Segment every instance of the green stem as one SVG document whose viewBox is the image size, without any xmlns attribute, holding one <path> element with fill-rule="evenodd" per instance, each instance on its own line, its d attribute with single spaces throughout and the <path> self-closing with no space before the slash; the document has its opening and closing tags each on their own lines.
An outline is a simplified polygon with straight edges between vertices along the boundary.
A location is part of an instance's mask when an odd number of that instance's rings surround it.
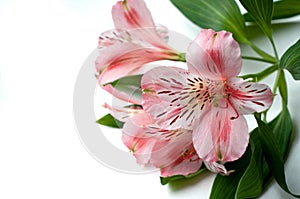
<svg viewBox="0 0 300 199">
<path fill-rule="evenodd" d="M 280 68 L 277 73 L 275 81 L 272 92 L 273 92 L 274 96 L 276 94 L 278 86 L 279 86 L 280 79 L 281 73 L 282 70 Z"/>
<path fill-rule="evenodd" d="M 186 62 L 186 53 L 180 53 L 179 56 L 179 61 L 184 62 Z"/>
<path fill-rule="evenodd" d="M 272 63 L 272 64 L 275 62 L 268 60 L 267 60 L 263 58 L 248 56 L 242 56 L 243 59 L 246 59 L 251 60 L 264 62 L 268 63 Z"/>
<path fill-rule="evenodd" d="M 283 105 L 285 105 L 286 107 L 288 100 L 288 91 L 285 77 L 284 70 L 280 69 L 280 74 L 278 82 L 279 80 L 279 90 L 282 100 Z"/>
<path fill-rule="evenodd" d="M 269 36 L 269 39 L 271 43 L 275 56 L 277 63 L 279 59 L 278 54 L 275 43 L 274 42 L 272 35 L 270 38 Z"/>
<path fill-rule="evenodd" d="M 259 55 L 264 59 L 271 63 L 277 63 L 277 59 L 265 52 L 258 47 L 254 44 L 252 42 L 248 41 L 247 44 Z"/>
<path fill-rule="evenodd" d="M 262 80 L 266 77 L 273 73 L 274 72 L 278 69 L 278 66 L 277 65 L 273 65 L 260 72 L 255 74 L 249 74 L 242 76 L 240 76 L 241 78 L 246 79 L 252 78 L 254 82 L 258 82 Z"/>
</svg>

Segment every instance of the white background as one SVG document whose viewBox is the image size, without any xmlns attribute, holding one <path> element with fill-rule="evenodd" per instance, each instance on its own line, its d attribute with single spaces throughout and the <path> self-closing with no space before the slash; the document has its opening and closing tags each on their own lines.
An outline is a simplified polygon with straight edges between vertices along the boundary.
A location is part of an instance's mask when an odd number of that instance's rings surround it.
<svg viewBox="0 0 300 199">
<path fill-rule="evenodd" d="M 0 198 L 133 198 L 208 198 L 214 176 L 206 174 L 188 181 L 188 184 L 176 183 L 172 186 L 161 186 L 157 173 L 142 175 L 131 175 L 117 172 L 105 167 L 94 159 L 80 142 L 73 119 L 72 111 L 73 91 L 77 75 L 87 56 L 96 48 L 98 35 L 102 32 L 113 28 L 110 10 L 115 1 L 85 0 L 0 0 Z M 179 32 L 192 38 L 196 36 L 199 29 L 183 17 L 171 4 L 168 0 L 155 1 L 146 0 L 156 22 L 167 26 L 171 30 Z M 296 133 L 295 142 L 286 165 L 286 173 L 291 191 L 299 192 L 300 176 L 298 166 L 300 162 L 299 156 L 300 144 L 300 136 Z M 299 32 L 299 23 L 287 25 L 285 30 L 277 28 L 274 35 L 281 54 L 300 37 Z M 298 134 L 300 118 L 298 102 L 300 85 L 292 80 L 288 74 L 290 90 L 290 108 Z M 262 198 L 289 198 L 274 182 Z M 253 67 L 248 71 L 258 69 L 255 62 L 246 62 L 245 66 Z M 257 38 L 257 42 L 268 50 L 268 44 Z"/>
</svg>

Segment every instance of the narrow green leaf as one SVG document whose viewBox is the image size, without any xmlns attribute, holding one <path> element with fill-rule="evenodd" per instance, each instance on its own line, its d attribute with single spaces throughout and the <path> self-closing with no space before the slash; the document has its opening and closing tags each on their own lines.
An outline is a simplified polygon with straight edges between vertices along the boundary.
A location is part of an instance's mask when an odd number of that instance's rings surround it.
<svg viewBox="0 0 300 199">
<path fill-rule="evenodd" d="M 280 149 L 281 157 L 285 160 L 288 154 L 289 145 L 291 141 L 291 137 L 293 130 L 293 124 L 288 108 L 285 106 L 283 106 L 283 108 L 280 114 L 274 119 L 269 123 L 269 126 L 272 130 L 276 139 L 280 144 Z"/>
<path fill-rule="evenodd" d="M 279 67 L 287 69 L 291 74 L 295 80 L 300 80 L 300 39 L 286 51 L 281 58 L 279 62 Z"/>
<path fill-rule="evenodd" d="M 272 31 L 271 24 L 273 9 L 273 0 L 240 0 L 241 3 L 248 12 L 253 19 L 256 23 L 269 38 L 273 37 L 272 36 Z"/>
<path fill-rule="evenodd" d="M 300 14 L 300 1 L 298 0 L 284 0 L 280 1 L 274 2 L 274 8 L 273 15 L 273 19 L 279 19 L 286 18 L 298 15 Z"/>
<path fill-rule="evenodd" d="M 135 99 L 139 101 L 141 101 L 142 96 L 141 81 L 142 75 L 133 75 L 131 76 L 127 76 L 114 81 L 115 82 L 108 83 L 110 84 L 117 90 L 121 92 L 123 92 Z"/>
<path fill-rule="evenodd" d="M 122 86 L 126 83 L 126 84 L 131 85 L 136 87 L 140 87 L 141 83 L 141 81 L 142 75 L 133 75 L 131 76 L 127 76 L 114 81 L 115 82 L 110 83 L 113 87 Z"/>
<path fill-rule="evenodd" d="M 252 137 L 251 135 L 250 145 L 251 143 L 251 150 L 252 154 L 250 162 L 244 174 L 240 180 L 237 189 L 235 198 L 242 199 L 258 197 L 262 192 L 262 186 L 263 182 L 262 173 L 262 151 L 260 142 L 256 139 L 257 140 L 252 140 L 253 135 Z"/>
<path fill-rule="evenodd" d="M 288 99 L 288 93 L 286 81 L 284 72 L 285 71 L 281 70 L 279 76 L 279 81 L 278 79 L 279 84 L 279 86 L 278 84 L 280 94 L 282 98 L 283 103 L 286 105 L 287 105 Z"/>
<path fill-rule="evenodd" d="M 284 0 L 280 1 L 275 1 L 274 4 L 273 14 L 272 18 L 273 20 L 278 19 L 282 19 L 292 17 L 300 14 L 300 1 L 298 0 Z M 251 14 L 247 13 L 243 15 L 246 21 L 251 22 L 253 21 L 253 18 L 249 15 Z"/>
<path fill-rule="evenodd" d="M 203 0 L 171 0 L 172 3 L 189 19 L 194 23 L 199 26 L 203 28 L 211 28 L 216 31 L 225 30 L 233 33 L 234 38 L 238 41 L 242 43 L 250 43 L 246 37 L 246 30 L 244 20 L 238 6 L 234 0 L 227 0 L 223 1 L 217 0 L 209 0 L 211 1 Z"/>
<path fill-rule="evenodd" d="M 280 114 L 275 118 L 268 124 L 272 131 L 276 139 L 280 144 L 280 150 L 281 156 L 284 160 L 286 159 L 288 155 L 288 151 L 291 141 L 291 137 L 293 129 L 293 124 L 288 110 L 285 104 L 283 104 L 283 108 Z M 263 164 L 263 184 L 266 185 L 268 181 L 269 181 L 271 177 L 271 173 L 266 161 L 264 159 Z M 257 127 L 255 131 L 258 131 Z"/>
<path fill-rule="evenodd" d="M 192 178 L 199 175 L 200 174 L 207 170 L 205 167 L 201 167 L 197 172 L 184 176 L 185 175 L 176 175 L 168 177 L 160 177 L 160 181 L 162 185 L 165 185 L 173 181 L 179 180 Z"/>
<path fill-rule="evenodd" d="M 124 123 L 114 118 L 111 114 L 108 114 L 104 116 L 95 122 L 97 122 L 97 123 L 102 125 L 111 127 L 116 128 L 122 128 Z"/>
<path fill-rule="evenodd" d="M 236 192 L 239 182 L 245 171 L 250 161 L 251 155 L 251 150 L 249 146 L 248 146 L 246 151 L 242 157 L 236 161 L 224 164 L 228 171 L 229 170 L 236 170 L 228 176 L 223 176 L 219 174 L 216 176 L 213 184 L 210 196 L 210 199 L 233 199 L 235 196 Z"/>
<path fill-rule="evenodd" d="M 276 180 L 280 187 L 288 193 L 296 197 L 300 198 L 300 195 L 297 195 L 290 192 L 286 183 L 284 168 L 284 162 L 280 149 L 280 145 L 278 141 L 273 133 L 271 128 L 258 117 L 255 114 L 255 118 L 258 124 L 258 130 L 259 138 L 261 142 L 264 155 L 269 168 L 272 174 Z"/>
</svg>

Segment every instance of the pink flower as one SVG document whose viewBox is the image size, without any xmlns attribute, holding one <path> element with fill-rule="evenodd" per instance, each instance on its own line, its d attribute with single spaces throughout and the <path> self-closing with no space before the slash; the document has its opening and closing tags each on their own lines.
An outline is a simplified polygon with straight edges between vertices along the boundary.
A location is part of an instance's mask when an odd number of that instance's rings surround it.
<svg viewBox="0 0 300 199">
<path fill-rule="evenodd" d="M 168 130 L 160 129 L 149 115 L 139 106 L 117 107 L 112 107 L 107 104 L 103 105 L 110 110 L 113 117 L 125 123 L 122 132 L 123 130 L 122 138 L 123 142 L 134 155 L 138 164 L 153 166 L 160 169 L 162 177 L 177 175 L 187 175 L 198 171 L 202 165 L 202 161 L 197 154 L 194 148 L 192 140 L 192 131 L 184 129 Z M 231 173 L 231 171 L 227 171 L 222 163 L 214 162 L 203 162 L 209 170 L 215 173 L 219 173 L 223 175 L 227 175 Z"/>
<path fill-rule="evenodd" d="M 150 62 L 161 60 L 178 60 L 182 59 L 180 53 L 169 47 L 165 41 L 166 40 L 167 30 L 164 28 L 155 26 L 151 14 L 142 0 L 126 0 L 120 1 L 112 7 L 112 14 L 116 30 L 106 32 L 101 34 L 99 38 L 98 49 L 99 54 L 96 60 L 96 64 L 97 72 L 100 74 L 98 78 L 99 84 L 106 90 L 112 94 L 133 103 L 140 103 L 137 101 L 132 99 L 123 92 L 115 90 L 109 83 L 126 76 L 139 73 L 142 66 Z"/>
<path fill-rule="evenodd" d="M 222 162 L 206 162 L 201 160 L 195 150 L 192 139 L 192 131 L 184 129 L 166 130 L 161 129 L 153 124 L 153 121 L 149 115 L 145 112 L 141 113 L 135 115 L 130 119 L 126 121 L 123 130 L 122 139 L 124 144 L 128 147 L 135 157 L 138 163 L 144 165 L 150 165 L 160 169 L 162 178 L 163 177 L 178 175 L 188 175 L 197 172 L 200 168 L 203 162 L 208 170 L 224 175 L 229 175 L 232 171 L 227 171 Z"/>
<path fill-rule="evenodd" d="M 242 62 L 240 48 L 238 44 L 232 37 L 231 33 L 224 31 L 216 33 L 212 30 L 202 30 L 195 40 L 191 44 L 188 49 L 186 58 L 189 71 L 173 67 L 159 67 L 146 72 L 142 79 L 143 97 L 142 104 L 145 111 L 149 113 L 161 128 L 170 130 L 182 128 L 192 130 L 192 135 L 193 145 L 200 158 L 209 163 L 233 161 L 241 157 L 245 151 L 249 141 L 248 126 L 243 114 L 265 111 L 271 105 L 273 96 L 269 87 L 263 84 L 248 82 L 236 77 L 240 73 Z"/>
<path fill-rule="evenodd" d="M 189 130 L 180 129 L 174 130 L 164 130 L 157 127 L 152 119 L 140 106 L 118 107 L 112 107 L 107 104 L 103 105 L 110 110 L 113 117 L 120 121 L 124 122 L 122 138 L 123 142 L 135 157 L 138 164 L 153 166 L 161 169 L 161 176 L 183 175 L 187 175 L 198 171 L 201 166 L 202 162 L 196 153 L 192 143 L 192 132 Z"/>
</svg>

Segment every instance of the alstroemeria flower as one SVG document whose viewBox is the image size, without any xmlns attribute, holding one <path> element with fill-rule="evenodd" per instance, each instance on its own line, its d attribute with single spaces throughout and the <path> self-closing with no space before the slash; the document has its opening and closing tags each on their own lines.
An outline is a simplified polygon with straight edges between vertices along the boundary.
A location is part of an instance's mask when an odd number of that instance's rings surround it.
<svg viewBox="0 0 300 199">
<path fill-rule="evenodd" d="M 195 149 L 200 158 L 207 162 L 224 162 L 233 161 L 241 157 L 245 151 L 249 141 L 248 126 L 243 114 L 265 111 L 271 105 L 273 97 L 272 93 L 269 87 L 263 84 L 248 82 L 236 77 L 240 73 L 242 62 L 240 48 L 238 44 L 232 37 L 231 33 L 223 31 L 217 33 L 212 30 L 202 30 L 197 37 L 191 44 L 188 49 L 186 58 L 188 67 L 188 71 L 173 67 L 159 67 L 146 72 L 142 79 L 142 87 L 144 91 L 142 104 L 145 111 L 150 113 L 159 126 L 169 130 L 181 128 L 192 130 L 193 144 Z"/>
<path fill-rule="evenodd" d="M 187 175 L 196 172 L 200 168 L 203 161 L 200 159 L 195 150 L 192 141 L 192 131 L 184 129 L 168 130 L 160 129 L 155 123 L 149 114 L 144 111 L 141 106 L 135 105 L 123 107 L 113 107 L 105 103 L 104 107 L 109 109 L 114 118 L 125 123 L 122 132 L 123 132 L 122 137 L 123 142 L 134 155 L 138 164 L 153 166 L 159 168 L 163 177 L 177 175 Z M 203 162 L 211 172 L 227 175 L 232 171 L 227 171 L 223 164 L 216 162 Z"/>
<path fill-rule="evenodd" d="M 98 49 L 99 54 L 96 60 L 96 68 L 98 73 L 100 74 L 98 78 L 99 84 L 106 90 L 112 94 L 117 96 L 122 96 L 122 100 L 127 95 L 115 90 L 109 83 L 114 81 L 122 77 L 139 73 L 142 66 L 150 62 L 161 60 L 180 60 L 181 56 L 180 53 L 173 49 L 166 43 L 167 31 L 166 29 L 160 26 L 156 26 L 153 21 L 152 17 L 143 0 L 126 0 L 120 1 L 112 7 L 112 15 L 115 26 L 115 30 L 102 33 L 99 38 Z M 127 100 L 131 102 L 138 103 L 127 96 Z"/>
<path fill-rule="evenodd" d="M 133 154 L 135 157 L 138 164 L 153 166 L 161 169 L 161 176 L 186 175 L 196 172 L 200 168 L 202 163 L 195 151 L 192 142 L 192 131 L 182 129 L 172 130 L 173 131 L 159 129 L 154 123 L 151 117 L 139 106 L 117 107 L 113 107 L 105 103 L 104 107 L 109 109 L 113 117 L 125 123 L 122 130 L 122 141 Z"/>
<path fill-rule="evenodd" d="M 224 175 L 228 175 L 233 171 L 227 171 L 224 165 L 219 162 L 206 162 L 201 160 L 195 150 L 192 139 L 192 131 L 184 129 L 168 130 L 164 130 L 154 125 L 153 121 L 149 114 L 140 112 L 139 114 L 133 116 L 124 123 L 122 138 L 124 144 L 127 146 L 136 158 L 137 163 L 144 165 L 150 165 L 160 169 L 162 178 L 163 177 L 178 175 L 188 175 L 194 173 L 199 170 L 203 162 L 208 170 L 212 172 Z"/>
</svg>

